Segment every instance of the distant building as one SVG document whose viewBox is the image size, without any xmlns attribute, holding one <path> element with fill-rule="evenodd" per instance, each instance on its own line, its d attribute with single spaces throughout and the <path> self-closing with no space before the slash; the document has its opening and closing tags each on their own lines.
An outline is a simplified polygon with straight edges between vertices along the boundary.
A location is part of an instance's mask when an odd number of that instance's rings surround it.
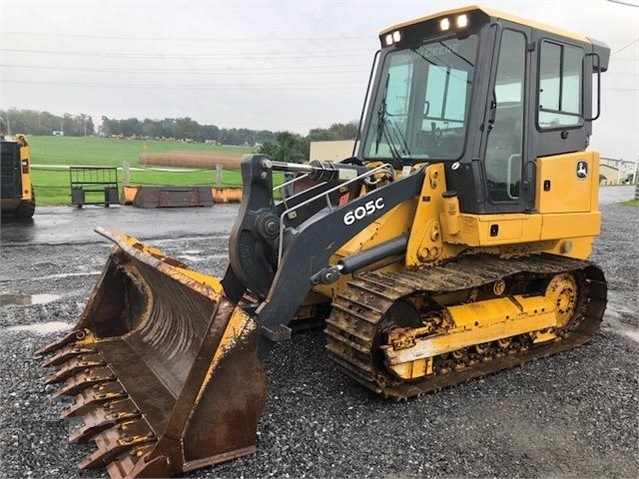
<svg viewBox="0 0 639 479">
<path fill-rule="evenodd" d="M 64 132 L 62 131 L 54 130 L 52 133 L 53 136 L 64 136 Z"/>
<path fill-rule="evenodd" d="M 352 156 L 353 149 L 355 142 L 354 140 L 343 140 L 341 141 L 318 141 L 310 143 L 310 149 L 309 160 L 334 161 L 342 160 Z"/>
<path fill-rule="evenodd" d="M 600 157 L 600 183 L 605 185 L 626 184 L 631 184 L 636 178 L 637 162 L 629 161 L 622 159 L 609 158 L 605 157 Z"/>
</svg>

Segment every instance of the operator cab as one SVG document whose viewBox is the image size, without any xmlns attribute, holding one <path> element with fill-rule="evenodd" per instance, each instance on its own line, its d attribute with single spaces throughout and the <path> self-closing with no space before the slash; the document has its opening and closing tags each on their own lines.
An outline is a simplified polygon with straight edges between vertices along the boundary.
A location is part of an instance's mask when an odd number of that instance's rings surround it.
<svg viewBox="0 0 639 479">
<path fill-rule="evenodd" d="M 535 210 L 536 160 L 540 157 L 583 151 L 587 148 L 593 120 L 599 116 L 600 73 L 606 71 L 610 52 L 607 46 L 586 37 L 529 21 L 507 14 L 474 6 L 450 11 L 392 27 L 379 35 L 382 43 L 364 118 L 358 156 L 365 161 L 388 161 L 397 168 L 422 163 L 445 162 L 448 188 L 457 192 L 462 213 L 530 212 Z M 594 82 L 597 89 L 597 103 L 594 114 L 591 99 Z M 592 73 L 598 74 L 595 83 Z"/>
</svg>

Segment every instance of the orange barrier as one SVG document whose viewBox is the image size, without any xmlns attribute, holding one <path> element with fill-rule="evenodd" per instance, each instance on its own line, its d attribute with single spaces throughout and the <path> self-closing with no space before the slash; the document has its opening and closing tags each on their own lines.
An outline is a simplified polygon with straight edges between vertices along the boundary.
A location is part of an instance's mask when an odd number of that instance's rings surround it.
<svg viewBox="0 0 639 479">
<path fill-rule="evenodd" d="M 237 203 L 241 202 L 242 196 L 242 188 L 212 188 L 213 199 L 215 203 Z"/>
<path fill-rule="evenodd" d="M 242 189 L 229 187 L 217 188 L 186 186 L 143 186 L 135 185 L 133 186 L 124 186 L 121 201 L 122 204 L 145 208 L 172 207 L 199 206 L 210 206 L 214 203 L 237 203 L 241 202 L 242 196 Z"/>
</svg>

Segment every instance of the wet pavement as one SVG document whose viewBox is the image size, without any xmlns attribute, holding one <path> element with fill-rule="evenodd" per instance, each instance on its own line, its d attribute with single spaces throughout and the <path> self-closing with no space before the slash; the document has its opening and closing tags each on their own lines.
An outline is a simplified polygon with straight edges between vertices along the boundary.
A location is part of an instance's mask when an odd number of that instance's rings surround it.
<svg viewBox="0 0 639 479">
<path fill-rule="evenodd" d="M 60 298 L 60 295 L 50 294 L 0 294 L 0 306 L 5 305 L 20 305 L 24 306 L 28 305 L 45 304 L 55 301 Z"/>
<path fill-rule="evenodd" d="M 600 188 L 600 204 L 610 204 L 618 202 L 630 200 L 634 198 L 635 190 L 635 185 L 625 185 L 623 186 L 609 186 Z"/>
<path fill-rule="evenodd" d="M 0 230 L 0 243 L 5 244 L 19 243 L 38 244 L 59 244 L 107 242 L 92 230 L 97 226 L 102 226 L 134 236 L 142 240 L 180 238 L 228 234 L 240 206 L 236 204 L 216 204 L 212 207 L 197 208 L 141 209 L 128 206 L 94 207 L 87 206 L 82 209 L 64 206 L 54 207 L 38 207 L 34 219 L 26 222 L 3 218 Z M 600 204 L 608 204 L 633 199 L 634 186 L 619 186 L 600 188 Z"/>
<path fill-rule="evenodd" d="M 96 226 L 102 226 L 134 236 L 142 240 L 223 234 L 228 232 L 236 216 L 239 204 L 217 204 L 212 207 L 159 209 L 141 209 L 128 206 L 94 207 L 85 207 L 81 209 L 66 206 L 46 207 L 37 207 L 35 217 L 30 221 L 17 221 L 10 218 L 3 218 L 0 230 L 0 240 L 3 245 L 19 243 L 38 244 L 61 244 L 107 242 L 93 230 Z"/>
</svg>

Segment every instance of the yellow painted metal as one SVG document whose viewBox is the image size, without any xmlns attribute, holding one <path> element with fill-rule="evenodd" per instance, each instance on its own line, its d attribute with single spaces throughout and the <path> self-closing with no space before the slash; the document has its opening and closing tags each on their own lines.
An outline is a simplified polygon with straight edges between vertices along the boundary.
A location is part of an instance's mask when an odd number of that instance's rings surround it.
<svg viewBox="0 0 639 479">
<path fill-rule="evenodd" d="M 20 171 L 22 188 L 19 198 L 8 198 L 0 199 L 0 210 L 8 212 L 12 212 L 19 208 L 24 202 L 29 202 L 33 200 L 33 191 L 31 177 L 30 149 L 25 135 L 19 134 L 14 139 L 19 146 L 20 166 Z M 25 171 L 23 164 L 25 161 L 29 167 Z"/>
<path fill-rule="evenodd" d="M 601 213 L 598 211 L 584 213 L 543 214 L 543 220 L 540 239 L 544 240 L 549 239 L 589 237 L 593 240 L 595 236 L 599 235 L 601 222 Z"/>
<path fill-rule="evenodd" d="M 465 214 L 460 214 L 460 232 L 455 235 L 444 234 L 444 238 L 446 242 L 471 246 L 484 246 L 503 245 L 517 243 L 529 243 L 539 241 L 542 224 L 542 216 L 533 214 L 512 213 L 510 214 L 487 214 L 483 215 Z M 495 228 L 495 224 L 499 233 L 495 236 L 491 236 L 491 228 Z"/>
<path fill-rule="evenodd" d="M 480 215 L 460 213 L 457 197 L 443 198 L 446 189 L 444 170 L 441 164 L 426 166 L 425 179 L 419 197 L 410 200 L 395 208 L 365 229 L 340 248 L 329 263 L 336 264 L 339 259 L 354 254 L 403 234 L 410 233 L 405 259 L 405 267 L 421 267 L 454 257 L 467 247 L 475 247 L 476 251 L 505 256 L 544 252 L 583 259 L 591 255 L 594 239 L 600 232 L 600 214 L 598 210 L 598 168 L 598 156 L 594 151 L 539 158 L 541 170 L 551 176 L 551 189 L 559 189 L 561 198 L 580 195 L 587 197 L 580 208 L 590 208 L 586 211 L 572 211 L 567 207 L 563 213 L 534 213 L 486 214 Z M 345 288 L 351 276 L 346 274 L 335 284 L 314 286 L 315 292 L 330 298 Z M 577 180 L 577 161 L 588 161 L 589 179 Z M 390 271 L 401 269 L 399 262 L 381 266 L 383 271 Z"/>
<path fill-rule="evenodd" d="M 404 28 L 409 26 L 453 16 L 465 13 L 470 13 L 478 10 L 483 12 L 494 19 L 503 19 L 515 23 L 531 27 L 531 28 L 547 32 L 581 42 L 589 44 L 592 43 L 586 36 L 524 18 L 494 9 L 474 5 L 462 7 L 449 10 L 407 21 L 382 30 L 379 35 L 382 37 L 387 34 Z"/>
<path fill-rule="evenodd" d="M 29 164 L 28 165 L 27 171 L 25 174 L 24 169 L 21 164 L 22 196 L 22 201 L 31 201 L 33 197 L 32 192 L 31 170 L 30 159 L 30 149 L 25 140 L 21 144 L 25 145 L 20 147 L 20 155 L 21 163 L 25 161 Z M 23 137 L 20 134 L 19 137 Z"/>
<path fill-rule="evenodd" d="M 578 285 L 573 275 L 566 273 L 559 274 L 552 278 L 546 289 L 545 295 L 552 303 L 556 313 L 557 323 L 557 327 L 564 327 L 573 316 L 577 307 L 578 293 Z"/>
<path fill-rule="evenodd" d="M 598 211 L 583 213 L 541 214 L 493 214 L 481 215 L 463 214 L 459 215 L 461 228 L 459 233 L 455 235 L 444 234 L 444 242 L 475 247 L 487 247 L 486 252 L 491 252 L 491 246 L 493 253 L 513 254 L 520 253 L 537 253 L 544 252 L 585 259 L 590 255 L 594 239 L 600 232 L 601 213 Z M 497 228 L 498 234 L 491 237 L 491 228 Z"/>
<path fill-rule="evenodd" d="M 444 169 L 442 164 L 429 165 L 425 172 L 425 179 L 418 200 L 417 208 L 413 219 L 406 254 L 406 266 L 420 266 L 454 256 L 459 251 L 455 246 L 444 244 L 444 233 L 447 237 L 452 235 L 443 231 L 439 215 L 445 215 L 455 203 L 443 198 L 446 188 Z M 454 219 L 445 223 L 448 228 L 454 227 Z"/>
<path fill-rule="evenodd" d="M 198 392 L 195 403 L 199 403 L 214 375 L 222 358 L 230 351 L 237 346 L 240 339 L 244 335 L 250 335 L 258 328 L 257 323 L 244 311 L 240 308 L 236 307 L 233 311 L 219 344 L 216 350 L 207 372 Z"/>
<path fill-rule="evenodd" d="M 461 229 L 461 222 L 458 196 L 452 196 L 443 198 L 443 212 L 439 213 L 439 218 L 442 225 L 442 230 L 444 234 L 449 237 L 457 235 Z"/>
<path fill-rule="evenodd" d="M 127 245 L 151 256 L 159 260 L 154 266 L 161 272 L 170 277 L 190 286 L 194 286 L 198 289 L 198 292 L 207 296 L 216 302 L 223 293 L 223 287 L 218 279 L 189 269 L 187 266 L 167 256 L 158 248 L 147 245 L 141 243 L 135 238 L 122 233 L 99 227 L 95 231 L 118 244 Z M 197 288 L 199 284 L 203 288 Z"/>
<path fill-rule="evenodd" d="M 433 373 L 433 362 L 432 358 L 424 358 L 412 361 L 394 365 L 389 365 L 389 367 L 397 377 L 406 380 L 416 379 Z"/>
<path fill-rule="evenodd" d="M 537 172 L 536 199 L 536 209 L 539 214 L 560 213 L 590 212 L 598 210 L 599 164 L 599 153 L 591 151 L 584 151 L 571 153 L 538 158 L 536 162 Z M 587 170 L 582 168 L 584 161 L 587 166 Z"/>
<path fill-rule="evenodd" d="M 587 236 L 589 237 L 565 239 L 553 242 L 552 246 L 544 248 L 544 252 L 571 257 L 579 259 L 588 259 L 592 253 L 594 242 L 594 236 Z"/>
<path fill-rule="evenodd" d="M 557 336 L 552 328 L 548 328 L 550 329 L 545 329 L 537 331 L 531 333 L 533 338 L 533 344 L 537 344 L 553 340 L 557 338 Z"/>
<path fill-rule="evenodd" d="M 553 307 L 551 302 L 543 296 L 526 297 L 519 295 L 511 297 L 500 298 L 453 306 L 447 308 L 457 330 L 461 329 L 467 331 L 477 328 L 490 327 L 500 324 L 508 324 L 508 321 L 515 321 L 543 313 L 553 313 Z M 486 341 L 476 341 L 480 343 Z"/>
<path fill-rule="evenodd" d="M 417 205 L 417 197 L 411 199 L 395 207 L 352 238 L 337 251 L 328 262 L 333 266 L 342 258 L 352 255 L 409 232 L 411 228 Z M 347 287 L 348 282 L 352 279 L 352 275 L 344 275 L 335 283 L 327 285 L 321 284 L 314 286 L 313 291 L 330 299 Z M 380 271 L 390 271 L 400 269 L 403 264 L 395 262 L 381 267 Z M 375 266 L 379 268 L 380 264 Z"/>
<path fill-rule="evenodd" d="M 511 297 L 494 299 L 447 307 L 446 314 L 453 321 L 455 328 L 446 332 L 415 339 L 415 346 L 396 350 L 390 345 L 382 346 L 386 363 L 391 367 L 447 353 L 471 346 L 557 326 L 557 318 L 553 304 L 550 300 L 542 296 L 528 297 L 518 295 Z M 405 370 L 403 365 L 399 370 Z"/>
</svg>

